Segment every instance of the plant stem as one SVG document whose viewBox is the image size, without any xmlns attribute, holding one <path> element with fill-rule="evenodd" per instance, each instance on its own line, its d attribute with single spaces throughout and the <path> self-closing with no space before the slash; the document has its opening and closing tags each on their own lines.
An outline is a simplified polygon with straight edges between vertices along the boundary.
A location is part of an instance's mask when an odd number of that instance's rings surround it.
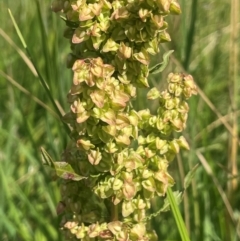
<svg viewBox="0 0 240 241">
<path fill-rule="evenodd" d="M 238 119 L 237 115 L 238 101 L 238 93 L 239 89 L 238 76 L 238 64 L 239 66 L 238 59 L 238 24 L 239 4 L 239 0 L 231 0 L 231 21 L 230 46 L 229 55 L 230 53 L 229 68 L 229 87 L 230 97 L 232 112 L 232 132 L 233 134 L 230 139 L 229 146 L 229 154 L 228 165 L 229 171 L 231 176 L 237 176 L 238 174 L 237 160 L 238 146 Z M 228 185 L 228 192 L 230 200 L 233 192 L 237 189 L 238 183 L 237 178 L 233 178 Z"/>
<path fill-rule="evenodd" d="M 118 219 L 118 205 L 114 205 L 111 201 L 111 221 L 117 221 Z"/>
</svg>

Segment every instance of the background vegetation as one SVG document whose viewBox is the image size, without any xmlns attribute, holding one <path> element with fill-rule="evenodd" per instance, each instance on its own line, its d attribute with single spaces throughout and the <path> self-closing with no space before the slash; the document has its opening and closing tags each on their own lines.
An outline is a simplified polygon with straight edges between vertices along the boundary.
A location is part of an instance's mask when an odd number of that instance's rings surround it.
<svg viewBox="0 0 240 241">
<path fill-rule="evenodd" d="M 35 61 L 51 90 L 54 97 L 63 110 L 67 110 L 66 95 L 71 83 L 71 71 L 65 68 L 65 61 L 69 48 L 68 41 L 63 38 L 64 23 L 58 16 L 50 11 L 50 1 L 38 1 L 24 0 L 19 1 L 7 0 L 0 2 L 0 148 L 0 241 L 28 241 L 63 240 L 59 231 L 59 220 L 54 209 L 60 198 L 58 185 L 49 169 L 41 165 L 39 148 L 43 146 L 57 161 L 68 140 L 63 127 L 52 111 L 52 107 L 29 60 L 25 55 L 7 11 L 10 8 L 22 32 Z M 191 99 L 188 125 L 185 135 L 191 144 L 191 152 L 182 153 L 171 165 L 171 173 L 176 181 L 175 190 L 182 190 L 184 175 L 198 163 L 199 165 L 191 185 L 185 193 L 181 207 L 184 218 L 192 240 L 216 241 L 225 240 L 240 240 L 240 200 L 239 175 L 236 168 L 239 164 L 239 113 L 240 99 L 238 95 L 240 86 L 239 63 L 239 50 L 240 42 L 238 34 L 240 27 L 238 16 L 240 9 L 237 0 L 223 0 L 219 1 L 209 0 L 181 0 L 182 12 L 181 17 L 172 16 L 169 28 L 173 41 L 162 49 L 162 53 L 170 48 L 175 50 L 168 67 L 161 75 L 152 77 L 152 84 L 160 88 L 164 88 L 164 81 L 168 71 L 186 71 L 193 75 L 199 87 L 199 95 Z M 152 224 L 159 236 L 159 240 L 180 240 L 174 220 L 169 211 L 153 219 Z M 140 98 L 137 106 L 146 106 L 145 98 Z M 162 201 L 155 200 L 154 211 L 158 210 Z M 161 61 L 161 55 L 153 61 Z"/>
</svg>

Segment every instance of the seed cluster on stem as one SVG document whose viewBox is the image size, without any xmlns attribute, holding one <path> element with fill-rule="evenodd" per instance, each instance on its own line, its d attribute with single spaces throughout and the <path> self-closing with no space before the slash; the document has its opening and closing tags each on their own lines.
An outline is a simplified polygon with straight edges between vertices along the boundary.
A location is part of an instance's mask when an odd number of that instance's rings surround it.
<svg viewBox="0 0 240 241">
<path fill-rule="evenodd" d="M 159 53 L 159 44 L 170 41 L 170 37 L 166 30 L 168 25 L 164 18 L 170 14 L 177 14 L 181 12 L 179 4 L 174 0 L 58 0 L 52 3 L 52 11 L 64 13 L 67 28 L 64 33 L 65 37 L 69 38 L 72 52 L 68 55 L 67 66 L 72 68 L 73 74 L 73 82 L 67 97 L 70 108 L 68 113 L 64 116 L 64 120 L 71 128 L 71 136 L 74 141 L 65 151 L 62 158 L 64 162 L 69 163 L 76 173 L 85 178 L 77 181 L 70 178 L 64 180 L 61 187 L 62 200 L 58 205 L 57 210 L 59 214 L 63 212 L 62 226 L 68 240 L 96 240 L 137 241 L 158 240 L 153 230 L 148 230 L 147 222 L 147 212 L 151 206 L 151 199 L 157 196 L 164 196 L 168 187 L 174 184 L 174 180 L 167 171 L 169 163 L 181 148 L 189 149 L 188 145 L 184 137 L 174 138 L 172 133 L 183 131 L 186 125 L 188 110 L 188 105 L 186 101 L 192 94 L 196 94 L 196 88 L 193 79 L 190 75 L 170 73 L 167 79 L 169 88 L 161 92 L 155 88 L 148 90 L 147 99 L 158 99 L 159 107 L 155 115 L 147 109 L 138 111 L 133 108 L 131 101 L 136 98 L 136 89 L 140 87 L 149 88 L 148 80 L 150 56 Z"/>
</svg>

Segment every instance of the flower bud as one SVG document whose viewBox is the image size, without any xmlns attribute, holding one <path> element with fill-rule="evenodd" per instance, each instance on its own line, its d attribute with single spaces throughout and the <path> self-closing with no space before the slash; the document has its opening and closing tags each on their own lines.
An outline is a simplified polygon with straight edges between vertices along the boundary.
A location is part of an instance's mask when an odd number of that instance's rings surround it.
<svg viewBox="0 0 240 241">
<path fill-rule="evenodd" d="M 143 22 L 146 22 L 147 17 L 150 15 L 149 12 L 150 14 L 149 10 L 141 8 L 141 10 L 140 8 L 138 13 L 140 18 Z"/>
<path fill-rule="evenodd" d="M 113 13 L 111 17 L 111 19 L 115 20 L 122 19 L 128 19 L 130 15 L 130 14 L 127 9 L 126 7 L 123 7 L 116 9 Z"/>
<path fill-rule="evenodd" d="M 141 200 L 138 196 L 138 198 L 134 200 L 134 203 L 136 207 L 136 209 L 141 209 L 139 210 L 144 209 L 145 209 L 146 205 L 145 201 L 142 199 Z"/>
<path fill-rule="evenodd" d="M 141 209 L 143 210 L 136 210 L 138 211 L 134 212 L 134 216 L 133 218 L 136 222 L 140 222 L 143 221 L 146 217 L 146 213 L 145 209 Z"/>
<path fill-rule="evenodd" d="M 152 171 L 148 170 L 149 169 L 144 169 L 141 174 L 141 176 L 143 179 L 147 179 L 151 177 L 153 175 Z"/>
<path fill-rule="evenodd" d="M 191 149 L 190 148 L 189 145 L 186 140 L 183 136 L 180 136 L 179 140 L 178 138 L 177 140 L 177 144 L 178 142 L 179 146 L 187 150 Z"/>
<path fill-rule="evenodd" d="M 75 235 L 77 239 L 83 239 L 86 235 L 88 228 L 84 226 L 83 222 L 82 225 L 79 227 L 78 228 L 77 233 Z"/>
<path fill-rule="evenodd" d="M 160 150 L 167 144 L 167 141 L 165 140 L 163 140 L 158 137 L 157 136 L 155 143 L 156 143 L 156 147 L 159 151 Z"/>
<path fill-rule="evenodd" d="M 168 99 L 170 100 L 166 100 L 165 104 L 165 108 L 169 110 L 173 109 L 175 106 L 174 100 L 172 99 Z"/>
<path fill-rule="evenodd" d="M 119 46 L 119 44 L 117 44 L 114 40 L 110 38 L 110 40 L 109 38 L 103 47 L 102 51 L 104 52 L 108 52 L 111 51 L 115 52 L 118 50 Z"/>
<path fill-rule="evenodd" d="M 118 151 L 118 148 L 116 144 L 117 143 L 112 142 L 108 142 L 107 144 L 106 142 L 106 145 L 104 149 L 106 152 L 111 153 L 116 153 L 114 152 Z"/>
<path fill-rule="evenodd" d="M 138 60 L 139 62 L 145 65 L 148 65 L 149 63 L 149 56 L 147 51 L 143 48 L 141 51 L 142 52 L 136 53 L 133 54 L 134 59 Z"/>
<path fill-rule="evenodd" d="M 169 142 L 169 146 L 172 151 L 177 154 L 178 153 L 179 153 L 180 148 L 178 143 L 176 139 L 173 140 Z"/>
<path fill-rule="evenodd" d="M 163 27 L 164 25 L 163 17 L 160 15 L 154 15 L 151 17 L 153 24 L 154 22 L 155 28 L 156 26 L 158 30 L 159 29 Z"/>
<path fill-rule="evenodd" d="M 81 149 L 82 150 L 90 150 L 90 148 L 92 148 L 96 147 L 92 144 L 91 143 L 89 140 L 83 139 L 79 139 L 77 142 L 77 147 Z"/>
<path fill-rule="evenodd" d="M 124 201 L 122 205 L 122 213 L 123 217 L 127 217 L 128 216 L 132 213 L 134 212 L 134 206 L 132 201 Z"/>
<path fill-rule="evenodd" d="M 119 179 L 115 178 L 113 183 L 113 187 L 112 185 L 114 191 L 120 190 L 123 184 L 123 181 Z"/>
<path fill-rule="evenodd" d="M 142 186 L 147 190 L 151 192 L 154 192 L 155 190 L 155 183 L 153 178 L 151 177 L 146 180 L 142 181 Z"/>
<path fill-rule="evenodd" d="M 110 231 L 115 235 L 121 231 L 122 229 L 122 223 L 119 221 L 115 221 L 108 223 L 108 224 L 107 226 Z"/>
<path fill-rule="evenodd" d="M 124 181 L 123 188 L 122 187 L 123 194 L 126 200 L 130 200 L 131 199 L 135 196 L 136 192 L 136 188 L 134 183 L 131 181 Z"/>
<path fill-rule="evenodd" d="M 146 228 L 144 223 L 137 223 L 139 224 L 135 224 L 131 230 L 130 235 L 132 238 L 131 240 L 135 240 L 134 238 L 138 238 L 136 240 L 141 240 L 141 238 L 143 238 L 146 232 Z"/>
<path fill-rule="evenodd" d="M 96 152 L 95 150 L 90 150 L 88 155 L 88 159 L 91 164 L 94 165 L 98 165 L 102 158 L 101 152 L 100 152 L 98 148 L 97 148 Z"/>
<path fill-rule="evenodd" d="M 151 100 L 152 100 L 156 99 L 160 97 L 160 94 L 156 87 L 152 88 L 147 94 L 147 98 Z"/>
<path fill-rule="evenodd" d="M 164 30 L 165 31 L 161 31 L 159 34 L 159 38 L 158 36 L 160 42 L 162 43 L 166 42 L 170 42 L 171 40 L 170 35 Z"/>
<path fill-rule="evenodd" d="M 127 231 L 120 231 L 120 232 L 116 234 L 116 240 L 119 241 L 129 241 L 129 235 Z"/>
<path fill-rule="evenodd" d="M 148 158 L 150 158 L 154 156 L 155 155 L 156 155 L 155 151 L 153 151 L 149 148 L 144 148 L 145 152 L 145 156 Z"/>
<path fill-rule="evenodd" d="M 170 13 L 173 14 L 178 14 L 176 15 L 181 14 L 181 9 L 179 4 L 176 0 L 172 0 L 170 6 Z"/>
<path fill-rule="evenodd" d="M 131 47 L 126 46 L 124 43 L 125 42 L 121 42 L 120 46 L 118 50 L 118 54 L 119 58 L 128 59 L 130 58 L 132 54 L 132 50 Z"/>
<path fill-rule="evenodd" d="M 74 229 L 78 224 L 78 223 L 73 221 L 69 221 L 63 225 L 65 226 L 64 227 L 71 230 L 72 229 Z"/>
<path fill-rule="evenodd" d="M 94 238 L 98 236 L 101 230 L 100 226 L 97 222 L 96 224 L 93 224 L 88 227 L 88 235 L 90 238 Z"/>
</svg>

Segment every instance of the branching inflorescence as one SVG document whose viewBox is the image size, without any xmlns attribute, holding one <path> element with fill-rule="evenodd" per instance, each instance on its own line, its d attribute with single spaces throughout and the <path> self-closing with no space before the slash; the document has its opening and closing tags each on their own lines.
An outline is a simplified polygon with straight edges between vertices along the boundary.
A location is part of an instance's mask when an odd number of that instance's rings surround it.
<svg viewBox="0 0 240 241">
<path fill-rule="evenodd" d="M 174 181 L 167 171 L 168 165 L 181 148 L 188 149 L 188 145 L 184 137 L 174 138 L 173 132 L 181 132 L 185 128 L 188 112 L 188 105 L 186 101 L 192 94 L 196 94 L 196 88 L 191 75 L 169 73 L 167 90 L 161 92 L 154 88 L 147 93 L 147 99 L 158 99 L 159 107 L 155 115 L 147 109 L 137 111 L 132 107 L 131 102 L 136 96 L 136 88 L 141 87 L 149 88 L 148 80 L 150 55 L 158 54 L 160 44 L 170 40 L 165 19 L 168 14 L 179 14 L 181 11 L 178 3 L 174 0 L 58 0 L 52 4 L 53 11 L 64 13 L 67 26 L 64 36 L 70 39 L 72 52 L 68 57 L 68 66 L 72 68 L 74 74 L 72 86 L 68 94 L 68 101 L 70 105 L 70 111 L 64 116 L 64 120 L 71 128 L 71 136 L 75 143 L 64 152 L 62 161 L 70 165 L 79 179 L 65 173 L 61 190 L 62 200 L 57 207 L 58 213 L 63 213 L 62 227 L 67 237 L 71 240 L 107 240 L 130 241 L 157 240 L 153 231 L 148 229 L 147 222 L 147 212 L 151 206 L 151 199 L 157 196 L 164 196 L 168 187 L 173 185 Z"/>
</svg>

